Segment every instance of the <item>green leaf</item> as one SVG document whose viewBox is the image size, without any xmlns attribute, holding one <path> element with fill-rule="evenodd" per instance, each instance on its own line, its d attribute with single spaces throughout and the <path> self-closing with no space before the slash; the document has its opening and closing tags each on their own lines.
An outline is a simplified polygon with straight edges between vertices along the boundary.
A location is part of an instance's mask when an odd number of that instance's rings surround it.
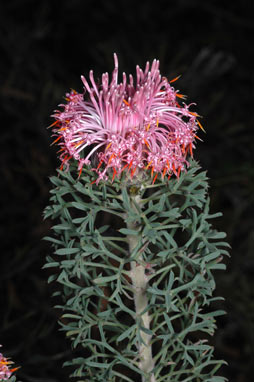
<svg viewBox="0 0 254 382">
<path fill-rule="evenodd" d="M 170 243 L 173 248 L 177 248 L 177 244 L 175 240 L 173 238 L 167 231 L 163 231 L 163 234 L 168 242 Z"/>
<path fill-rule="evenodd" d="M 91 207 L 92 206 L 87 203 L 76 202 L 72 202 L 71 205 L 77 209 L 84 211 L 86 211 L 90 210 Z"/>
<path fill-rule="evenodd" d="M 62 245 L 63 243 L 62 241 L 55 238 L 49 237 L 50 236 L 46 236 L 42 239 L 48 241 L 49 241 L 55 244 Z"/>
<path fill-rule="evenodd" d="M 116 274 L 115 275 L 103 277 L 99 277 L 94 279 L 93 282 L 96 284 L 106 284 L 110 282 L 119 278 L 119 276 L 120 275 Z"/>
<path fill-rule="evenodd" d="M 124 228 L 122 228 L 118 230 L 119 232 L 125 235 L 135 235 L 135 236 L 139 234 L 141 234 L 136 230 L 135 230 Z"/>
<path fill-rule="evenodd" d="M 48 278 L 48 283 L 52 283 L 51 282 L 56 280 L 57 279 L 57 275 L 50 275 Z"/>
<path fill-rule="evenodd" d="M 131 209 L 130 203 L 129 199 L 129 196 L 125 187 L 123 187 L 122 190 L 122 194 L 123 204 L 126 211 L 132 210 Z"/>
<path fill-rule="evenodd" d="M 80 319 L 83 317 L 80 315 L 78 315 L 66 313 L 67 314 L 63 314 L 62 317 L 63 318 L 69 318 Z"/>
<path fill-rule="evenodd" d="M 55 254 L 60 255 L 68 255 L 80 252 L 80 248 L 60 248 L 62 249 L 57 249 L 55 252 Z"/>
<path fill-rule="evenodd" d="M 71 228 L 69 224 L 67 223 L 61 223 L 63 224 L 59 224 L 52 227 L 54 230 L 70 230 Z"/>
<path fill-rule="evenodd" d="M 55 267 L 56 267 L 60 264 L 57 262 L 52 262 L 44 264 L 43 269 Z"/>
<path fill-rule="evenodd" d="M 141 330 L 139 331 L 142 331 L 147 334 L 153 336 L 154 334 L 155 333 L 151 330 L 141 325 L 140 325 L 139 329 Z"/>
<path fill-rule="evenodd" d="M 125 331 L 117 338 L 117 342 L 119 342 L 123 340 L 128 337 L 131 337 L 132 335 L 135 331 L 137 327 L 137 324 L 135 324 L 133 325 Z"/>
<path fill-rule="evenodd" d="M 169 317 L 169 315 L 164 312 L 163 311 L 163 315 L 168 328 L 170 333 L 173 334 L 174 334 L 174 329 L 172 325 L 171 321 Z"/>
</svg>

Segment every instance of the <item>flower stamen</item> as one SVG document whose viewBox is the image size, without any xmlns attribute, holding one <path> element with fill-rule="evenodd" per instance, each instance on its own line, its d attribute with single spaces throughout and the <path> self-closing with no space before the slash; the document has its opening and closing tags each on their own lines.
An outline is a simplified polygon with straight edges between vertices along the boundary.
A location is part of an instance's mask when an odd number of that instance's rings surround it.
<svg viewBox="0 0 254 382">
<path fill-rule="evenodd" d="M 126 103 L 124 104 L 130 107 L 130 103 L 124 99 L 123 98 L 123 102 Z"/>
<path fill-rule="evenodd" d="M 154 184 L 158 176 L 158 173 L 156 173 L 153 180 L 152 184 Z"/>
<path fill-rule="evenodd" d="M 51 144 L 51 146 L 55 144 L 57 142 L 63 137 L 61 135 L 57 137 Z"/>
<path fill-rule="evenodd" d="M 150 147 L 148 142 L 145 138 L 144 141 L 147 147 L 150 149 Z"/>
<path fill-rule="evenodd" d="M 179 75 L 173 79 L 168 82 L 171 83 L 172 83 L 178 80 L 181 76 L 182 75 Z"/>
<path fill-rule="evenodd" d="M 146 167 L 145 169 L 147 170 L 150 166 L 152 162 L 151 160 Z"/>
<path fill-rule="evenodd" d="M 100 161 L 99 165 L 98 165 L 96 170 L 98 171 L 100 168 L 103 162 L 104 161 Z"/>
<path fill-rule="evenodd" d="M 132 179 L 136 171 L 136 166 L 135 168 L 131 170 L 131 177 Z"/>
<path fill-rule="evenodd" d="M 200 128 L 203 132 L 207 132 L 205 130 L 198 119 L 197 118 L 197 123 Z"/>
<path fill-rule="evenodd" d="M 117 173 L 116 169 L 114 168 L 113 167 L 113 171 L 112 182 L 113 182 Z"/>
<path fill-rule="evenodd" d="M 178 93 L 176 93 L 176 97 L 180 98 L 181 99 L 186 99 L 186 95 Z"/>
</svg>

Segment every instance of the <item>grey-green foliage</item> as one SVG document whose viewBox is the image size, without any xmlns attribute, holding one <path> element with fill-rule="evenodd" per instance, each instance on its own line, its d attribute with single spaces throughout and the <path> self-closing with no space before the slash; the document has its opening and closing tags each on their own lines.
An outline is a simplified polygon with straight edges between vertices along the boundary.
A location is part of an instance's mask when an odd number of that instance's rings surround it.
<svg viewBox="0 0 254 382">
<path fill-rule="evenodd" d="M 10 382 L 20 382 L 19 379 L 18 381 L 15 375 L 12 375 L 7 381 Z M 6 381 L 7 380 L 4 380 L 0 379 L 0 382 Z"/>
<path fill-rule="evenodd" d="M 130 183 L 125 179 L 93 184 L 94 174 L 85 169 L 80 179 L 68 172 L 59 172 L 59 176 L 50 178 L 54 187 L 51 192 L 50 206 L 45 209 L 45 218 L 51 217 L 56 223 L 52 228 L 54 234 L 46 239 L 52 242 L 55 254 L 47 257 L 46 267 L 53 269 L 48 281 L 57 283 L 55 295 L 60 295 L 63 302 L 61 306 L 63 313 L 59 323 L 74 347 L 80 350 L 80 356 L 67 363 L 75 368 L 73 375 L 83 381 L 139 381 L 147 377 L 138 368 L 138 345 L 143 331 L 152 335 L 152 346 L 155 363 L 154 373 L 156 382 L 166 381 L 171 382 L 221 382 L 226 379 L 215 375 L 222 362 L 213 359 L 213 349 L 206 341 L 215 332 L 215 318 L 225 312 L 211 308 L 211 303 L 221 298 L 212 296 L 215 286 L 213 271 L 226 268 L 221 262 L 223 255 L 227 255 L 228 244 L 223 241 L 225 234 L 212 229 L 210 221 L 221 214 L 209 214 L 209 199 L 207 195 L 207 180 L 205 172 L 201 172 L 197 164 L 193 161 L 190 168 L 177 179 L 158 181 L 154 184 Z M 149 286 L 146 291 L 149 303 L 147 308 L 152 319 L 150 330 L 143 327 L 141 317 L 136 317 L 131 282 L 129 275 L 131 261 L 146 263 Z M 133 253 L 129 253 L 126 235 L 138 235 L 138 244 Z M 133 200 L 136 194 L 140 194 L 141 202 L 135 206 Z M 127 223 L 135 224 L 136 230 L 127 229 Z"/>
</svg>

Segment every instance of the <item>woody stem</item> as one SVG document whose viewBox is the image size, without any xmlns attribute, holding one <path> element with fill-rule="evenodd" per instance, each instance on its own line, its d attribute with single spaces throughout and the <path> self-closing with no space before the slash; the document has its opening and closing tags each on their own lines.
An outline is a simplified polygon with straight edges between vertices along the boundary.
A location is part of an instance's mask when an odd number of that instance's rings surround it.
<svg viewBox="0 0 254 382">
<path fill-rule="evenodd" d="M 146 329 L 150 330 L 150 323 L 151 319 L 148 311 L 144 312 L 148 305 L 148 300 L 146 292 L 148 285 L 148 279 L 145 272 L 145 266 L 143 258 L 141 253 L 136 261 L 131 261 L 131 270 L 130 275 L 132 282 L 135 306 L 136 316 L 137 321 L 141 322 L 141 326 Z M 142 377 L 142 382 L 155 382 L 155 378 L 153 373 L 150 373 L 154 367 L 154 361 L 152 356 L 151 335 L 141 330 L 140 336 L 142 340 L 139 344 L 139 367 L 146 375 L 146 377 Z M 131 255 L 138 244 L 139 240 L 139 235 L 128 235 L 129 251 Z M 127 223 L 127 227 L 132 230 L 137 229 L 134 223 Z M 139 197 L 135 195 L 135 202 L 138 203 L 139 201 Z"/>
</svg>

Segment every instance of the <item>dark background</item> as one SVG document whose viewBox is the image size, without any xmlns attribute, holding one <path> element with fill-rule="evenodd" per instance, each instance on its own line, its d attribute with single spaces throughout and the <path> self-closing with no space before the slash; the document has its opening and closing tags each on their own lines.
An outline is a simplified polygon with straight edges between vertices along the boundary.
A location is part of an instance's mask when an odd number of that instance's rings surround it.
<svg viewBox="0 0 254 382">
<path fill-rule="evenodd" d="M 146 61 L 157 57 L 161 63 L 161 72 L 170 79 L 182 74 L 176 85 L 182 93 L 187 94 L 189 102 L 196 102 L 207 134 L 199 133 L 205 143 L 199 143 L 194 156 L 208 172 L 210 183 L 211 208 L 213 212 L 223 211 L 224 217 L 216 220 L 215 227 L 227 232 L 232 249 L 226 272 L 216 273 L 217 287 L 216 293 L 227 298 L 221 307 L 229 313 L 218 320 L 217 335 L 210 341 L 215 345 L 217 358 L 225 358 L 229 365 L 220 371 L 232 382 L 249 382 L 253 380 L 254 348 L 254 242 L 253 203 L 254 180 L 253 159 L 253 42 L 251 38 L 254 28 L 251 1 L 203 0 L 152 1 L 68 0 L 11 0 L 0 2 L 0 76 L 1 144 L 0 155 L 1 183 L 1 261 L 0 265 L 1 291 L 0 342 L 4 345 L 2 352 L 22 366 L 18 373 L 20 380 L 39 382 L 67 381 L 70 370 L 61 368 L 62 363 L 71 358 L 69 343 L 58 329 L 57 321 L 59 312 L 53 308 L 55 301 L 51 299 L 52 287 L 47 284 L 48 273 L 40 269 L 50 248 L 41 238 L 49 233 L 50 223 L 42 221 L 42 212 L 48 201 L 50 185 L 48 178 L 59 164 L 49 131 L 45 128 L 52 122 L 49 116 L 70 87 L 82 92 L 81 74 L 87 75 L 92 67 L 96 75 L 113 69 L 113 52 L 117 52 L 121 71 L 134 72 L 136 63 L 143 67 Z"/>
</svg>

